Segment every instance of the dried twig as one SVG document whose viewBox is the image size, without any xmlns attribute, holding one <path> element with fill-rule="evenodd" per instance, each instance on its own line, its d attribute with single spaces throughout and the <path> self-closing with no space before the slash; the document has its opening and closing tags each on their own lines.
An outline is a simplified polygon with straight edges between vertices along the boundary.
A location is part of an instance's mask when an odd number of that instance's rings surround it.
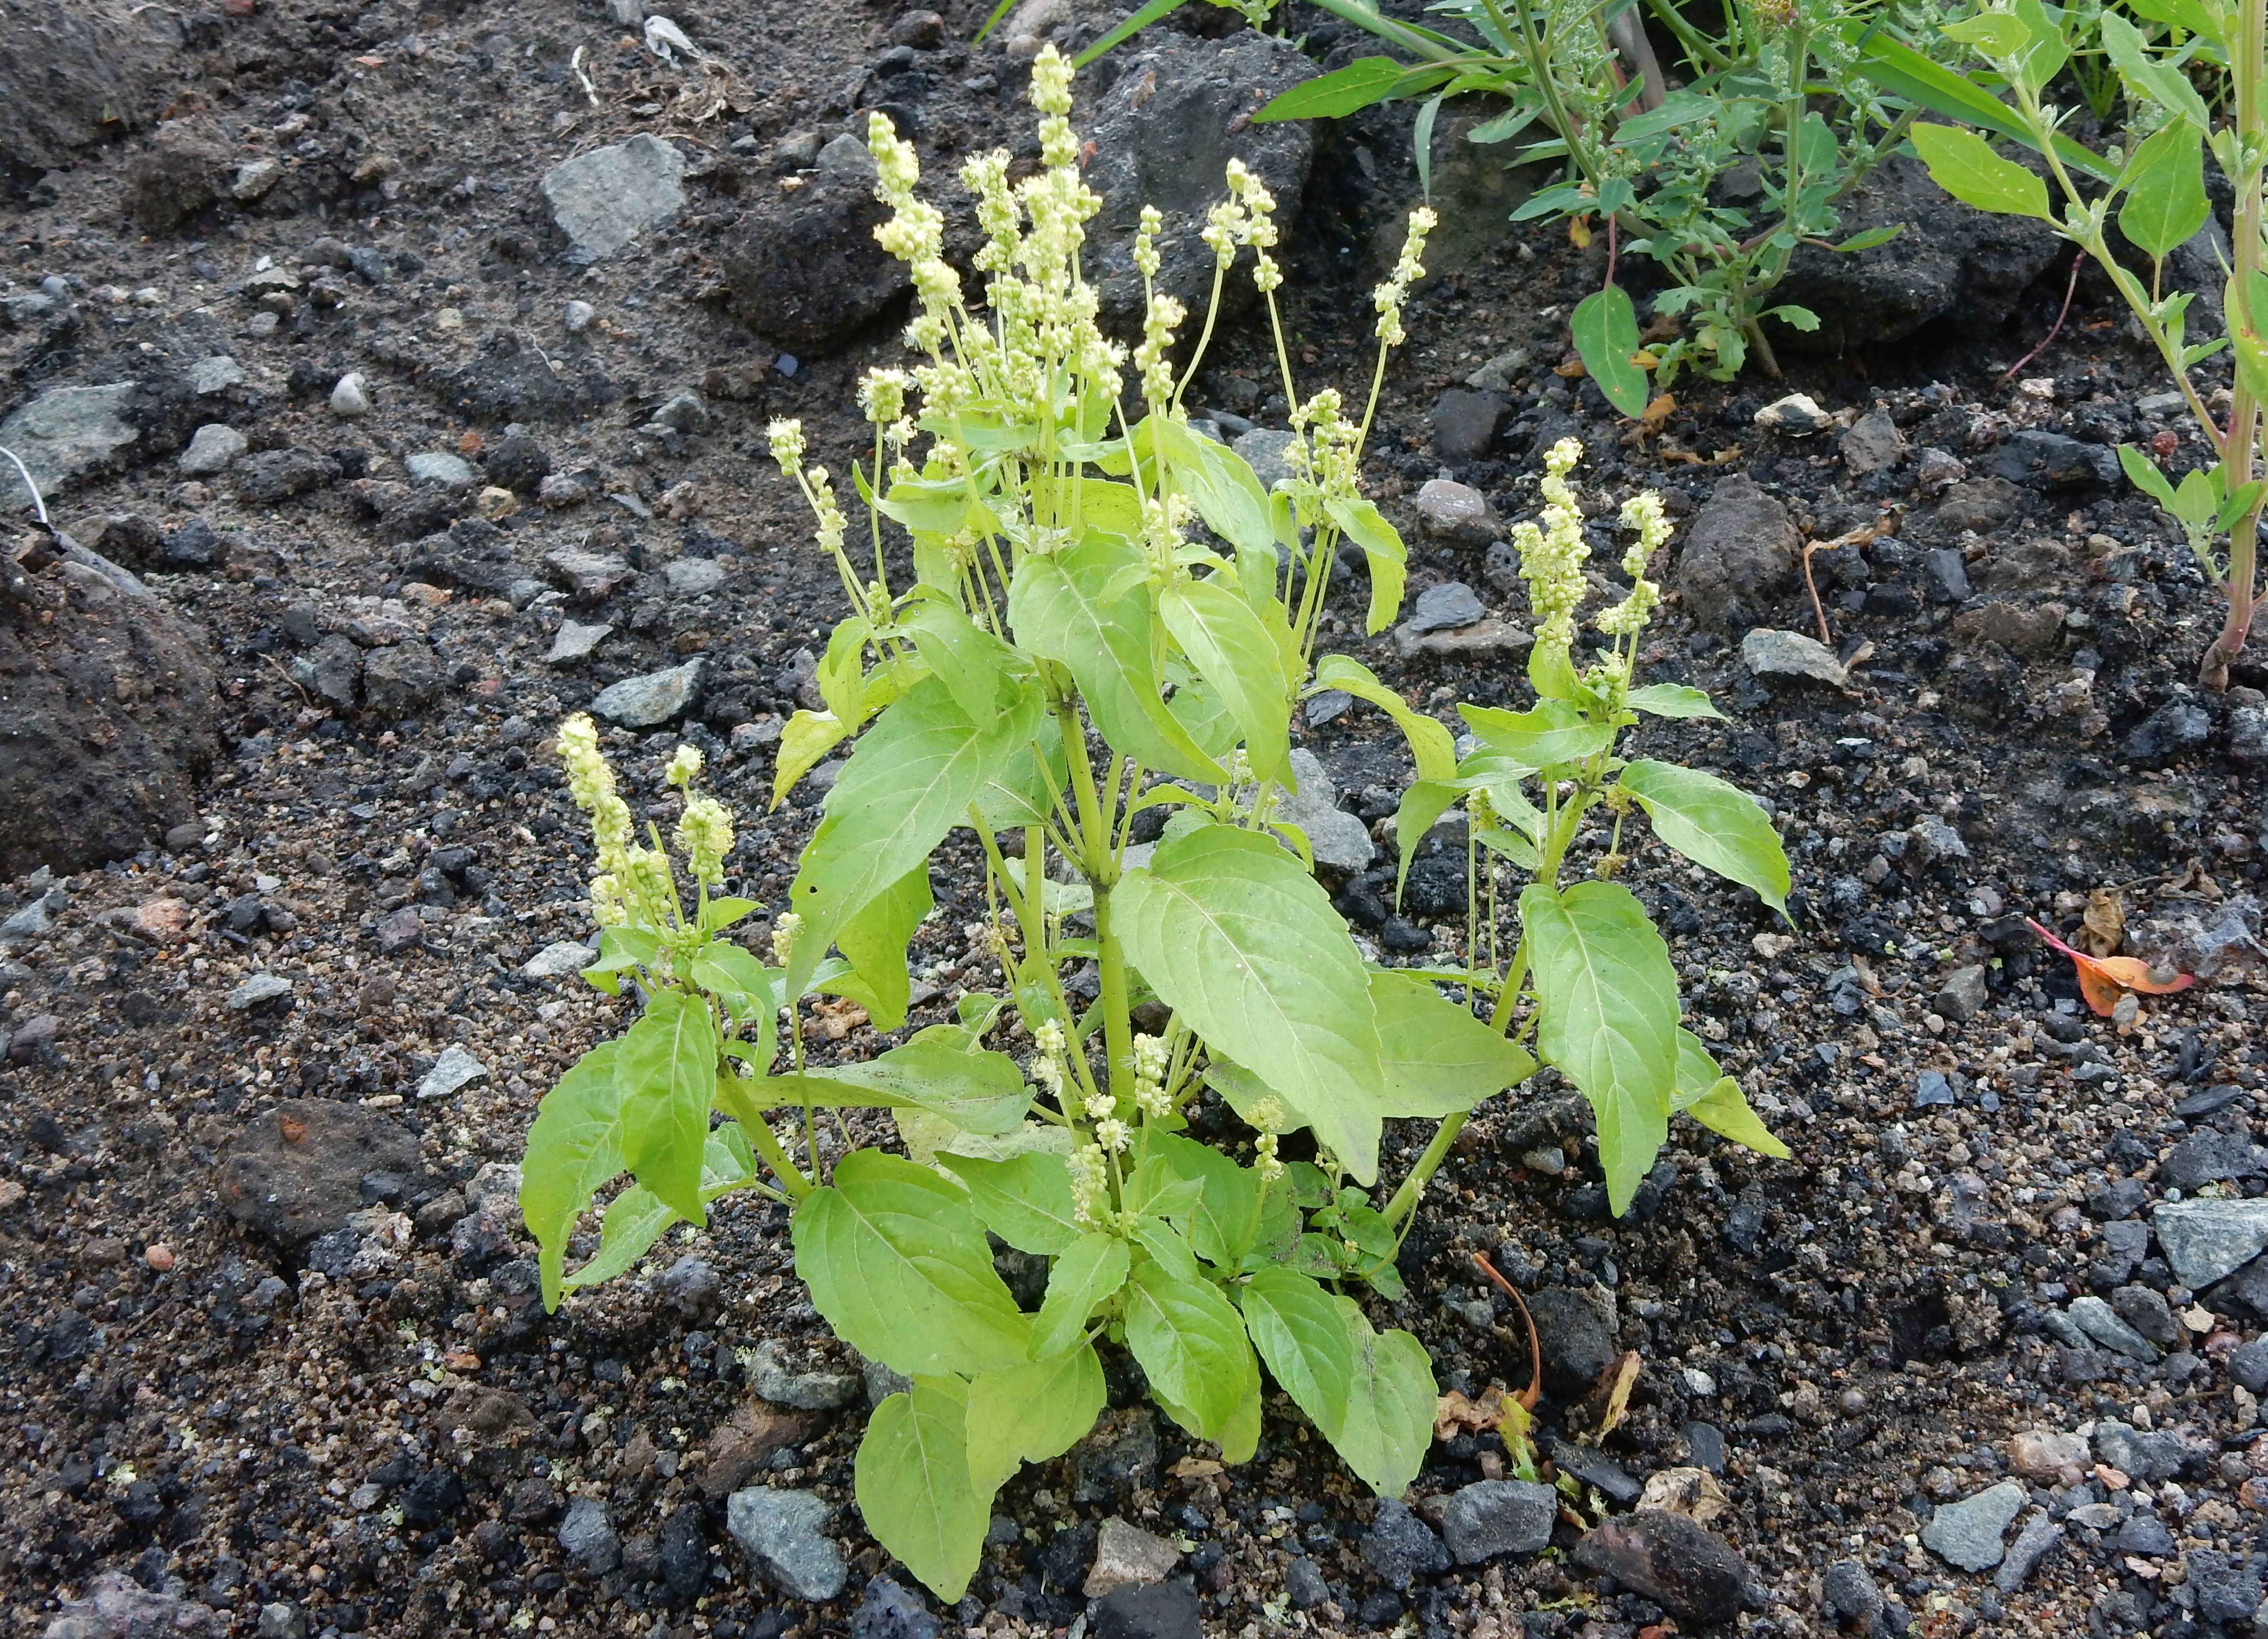
<svg viewBox="0 0 2268 1639">
<path fill-rule="evenodd" d="M 1523 1409 L 1532 1413 L 1540 1399 L 1542 1373 L 1539 1337 L 1533 1319 L 1522 1296 L 1494 1266 L 1484 1254 L 1475 1253 L 1471 1254 L 1475 1265 L 1505 1293 L 1512 1298 L 1520 1311 L 1528 1333 L 1531 1358 L 1531 1379 L 1529 1385 L 1515 1398 Z"/>
<path fill-rule="evenodd" d="M 2074 256 L 2064 300 L 2054 322 L 2048 333 L 2034 349 L 2001 374 L 1999 379 L 2004 381 L 2014 376 L 2029 364 L 2056 339 L 2065 323 L 2075 293 L 2076 283 L 2084 257 L 2082 253 Z"/>
</svg>

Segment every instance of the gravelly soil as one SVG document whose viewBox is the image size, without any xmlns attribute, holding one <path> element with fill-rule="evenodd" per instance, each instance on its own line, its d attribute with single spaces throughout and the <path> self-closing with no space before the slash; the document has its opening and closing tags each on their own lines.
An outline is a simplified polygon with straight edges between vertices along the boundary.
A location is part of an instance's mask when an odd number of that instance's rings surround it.
<svg viewBox="0 0 2268 1639">
<path fill-rule="evenodd" d="M 196 817 L 138 856 L 68 878 L 0 884 L 0 1579 L 27 1634 L 122 1632 L 136 1587 L 145 1618 L 215 1632 L 919 1634 L 910 1611 L 866 1595 L 887 1566 L 848 1506 L 864 1391 L 847 1407 L 798 1411 L 755 1392 L 858 1363 L 828 1337 L 793 1279 L 783 1219 L 758 1203 L 722 1211 L 712 1231 L 543 1317 L 506 1181 L 538 1097 L 584 1048 L 624 1022 L 623 1006 L 523 972 L 544 947 L 586 934 L 583 843 L 546 744 L 602 685 L 703 656 L 700 720 L 649 736 L 608 735 L 632 787 L 650 790 L 681 738 L 742 810 L 742 891 L 776 900 L 809 825 L 810 793 L 764 813 L 777 723 L 840 593 L 762 452 L 772 415 L 799 414 L 838 469 L 858 445 L 850 385 L 897 350 L 889 319 L 785 359 L 725 310 L 722 267 L 816 145 L 881 94 L 865 67 L 899 19 L 846 4 L 676 9 L 730 76 L 664 62 L 565 0 L 449 7 L 298 1 L 190 19 L 178 52 L 142 66 L 139 127 L 37 180 L 14 171 L 1 297 L 64 278 L 63 300 L 0 333 L 9 409 L 55 384 L 93 385 L 225 353 L 244 379 L 150 426 L 125 469 L 71 488 L 57 503 L 66 528 L 116 555 L 210 637 L 221 700 L 222 755 L 196 792 Z M 1443 541 L 1417 527 L 1415 496 L 1445 473 L 1521 517 L 1534 503 L 1529 457 L 1563 432 L 1590 445 L 1581 481 L 1602 501 L 1658 484 L 1694 520 L 1727 472 L 1746 473 L 1808 539 L 1827 541 L 1901 508 L 1894 538 L 1811 560 L 1849 687 L 1756 677 L 1741 662 L 1749 627 L 1815 630 L 1790 565 L 1737 597 L 1684 558 L 1647 657 L 1656 678 L 1709 687 L 1726 724 L 1648 728 L 1644 742 L 1769 797 L 1796 863 L 1793 926 L 1647 848 L 1633 879 L 1728 1070 L 1797 1151 L 1775 1164 L 1684 1128 L 1629 1220 L 1608 1221 L 1587 1116 L 1550 1078 L 1482 1110 L 1432 1193 L 1402 1266 L 1446 1388 L 1527 1379 L 1526 1335 L 1469 1255 L 1543 1297 L 1547 1426 L 1571 1435 L 1596 1421 L 1593 1380 L 1624 1348 L 1642 1355 L 1602 1466 L 1571 1455 L 1616 1513 L 1652 1473 L 1713 1470 L 1745 1565 L 1740 1632 L 2245 1632 L 2259 1599 L 2268 1449 L 2236 1354 L 2268 1299 L 2248 1274 L 2200 1293 L 2181 1284 L 2142 1226 L 2176 1195 L 2255 1196 L 2265 1047 L 2258 961 L 2240 944 L 2195 989 L 2104 1020 L 2021 927 L 2025 912 L 2071 937 L 2090 894 L 2119 890 L 2127 950 L 2195 959 L 2200 932 L 2234 915 L 2256 933 L 2262 867 L 2260 670 L 2227 696 L 2186 686 L 2214 620 L 2196 570 L 2148 506 L 1990 479 L 1999 452 L 2027 428 L 2095 443 L 2152 430 L 2133 406 L 2160 388 L 2084 286 L 2064 340 L 2026 368 L 2043 392 L 1997 373 L 2042 334 L 2062 291 L 2043 281 L 1982 355 L 1930 334 L 1835 360 L 1792 360 L 1788 383 L 1679 384 L 1681 403 L 1656 437 L 1555 373 L 1566 306 L 1599 268 L 1547 232 L 1484 232 L 1416 301 L 1368 465 L 1413 548 L 1412 589 L 1460 580 L 1525 618 L 1485 540 Z M 944 1620 L 985 1630 L 1062 1629 L 1086 1614 L 1097 1524 L 1115 1516 L 1179 1542 L 1208 1630 L 1589 1635 L 1706 1628 L 1581 1566 L 1572 1516 L 1543 1554 L 1401 1579 L 1373 1509 L 1280 1397 L 1253 1465 L 1224 1474 L 1123 1382 L 1102 1435 L 1012 1483 L 970 1599 Z M 1368 284 L 1414 193 L 1405 117 L 1376 112 L 1318 140 L 1290 307 L 1296 362 L 1326 371 L 1365 355 Z M 640 130 L 675 138 L 694 161 L 688 207 L 632 253 L 588 268 L 564 261 L 537 185 L 550 165 Z M 1018 139 L 1020 71 L 959 8 L 890 96 L 917 99 L 925 166 Z M 752 1482 L 814 1489 L 851 1568 L 839 1600 L 813 1606 L 751 1572 L 722 1499 Z M 2058 1529 L 2028 1575 L 1955 1569 L 1919 1535 L 1937 1507 L 2007 1476 Z M 947 849 L 917 950 L 931 995 L 918 1024 L 998 976 L 968 928 L 983 912 L 974 847 Z M 1440 952 L 1462 943 L 1462 865 L 1418 864 L 1405 919 L 1381 926 L 1389 855 L 1340 902 L 1373 939 Z M 1504 656 L 1402 658 L 1388 640 L 1336 635 L 1427 709 L 1525 698 Z M 1374 714 L 1360 707 L 1310 731 L 1345 807 L 1375 821 L 1410 771 Z M 239 467 L 185 481 L 173 454 L 196 424 L 225 421 L 269 453 L 329 457 L 319 482 L 256 500 Z M 1512 349 L 1509 424 L 1480 459 L 1446 464 L 1434 445 L 1437 395 Z M 1789 387 L 1833 410 L 1881 408 L 1911 446 L 1870 476 L 1839 430 L 1795 438 L 1753 423 Z M 1203 379 L 1228 418 L 1280 425 L 1263 336 L 1233 328 Z M 246 202 L 195 198 L 165 156 L 209 143 L 228 165 L 286 160 L 284 180 Z M 1437 1445 L 1411 1499 L 1420 1517 L 1493 1471 L 1493 1444 L 1462 1436 Z M 513 495 L 446 500 L 401 484 L 407 458 L 457 452 Z M 2075 1297 L 2151 1330 L 2148 1361 L 2075 1328 Z M 618 1542 L 578 1560 L 562 1545 L 563 1511 L 603 1501 Z M 562 548 L 621 555 L 621 583 L 600 592 L 545 570 Z M 547 661 L 563 621 L 614 628 L 585 662 Z M 264 265 L 301 279 L 274 327 L 247 282 Z M 485 1075 L 431 1099 L 419 1086 L 447 1048 Z M 822 1053 L 873 1045 L 862 1020 L 822 1013 Z M 349 370 L 367 383 L 372 412 L 342 420 L 326 407 Z M 197 519 L 217 537 L 193 565 L 170 541 Z M 651 420 L 687 390 L 704 400 L 677 429 Z"/>
</svg>

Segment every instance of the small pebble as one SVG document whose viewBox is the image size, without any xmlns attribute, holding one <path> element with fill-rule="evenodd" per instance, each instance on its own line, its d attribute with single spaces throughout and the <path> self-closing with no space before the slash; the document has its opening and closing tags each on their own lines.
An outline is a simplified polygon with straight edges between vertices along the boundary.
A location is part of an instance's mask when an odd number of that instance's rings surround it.
<svg viewBox="0 0 2268 1639">
<path fill-rule="evenodd" d="M 175 1255 L 170 1247 L 161 1242 L 152 1242 L 145 1249 L 143 1260 L 152 1271 L 162 1274 L 172 1270 L 175 1264 Z"/>
</svg>

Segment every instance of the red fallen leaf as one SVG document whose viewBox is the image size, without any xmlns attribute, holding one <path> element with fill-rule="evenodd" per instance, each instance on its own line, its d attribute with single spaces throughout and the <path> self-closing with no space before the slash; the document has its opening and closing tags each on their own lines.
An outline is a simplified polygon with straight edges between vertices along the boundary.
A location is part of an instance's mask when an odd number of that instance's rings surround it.
<svg viewBox="0 0 2268 1639">
<path fill-rule="evenodd" d="M 2068 944 L 2028 917 L 2028 924 L 2049 946 L 2073 960 L 2081 993 L 2093 1011 L 2099 1016 L 2110 1016 L 2122 989 L 2151 994 L 2168 994 L 2187 989 L 2195 982 L 2193 975 L 2177 973 L 2170 981 L 2154 980 L 2150 965 L 2136 958 L 2088 956 Z"/>
</svg>

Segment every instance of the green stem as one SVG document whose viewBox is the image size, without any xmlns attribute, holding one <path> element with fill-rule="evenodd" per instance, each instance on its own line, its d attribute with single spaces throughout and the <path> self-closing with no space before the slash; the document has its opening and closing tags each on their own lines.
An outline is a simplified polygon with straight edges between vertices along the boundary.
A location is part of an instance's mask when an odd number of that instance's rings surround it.
<svg viewBox="0 0 2268 1639">
<path fill-rule="evenodd" d="M 726 1072 L 718 1077 L 719 1100 L 741 1128 L 752 1145 L 792 1199 L 799 1202 L 814 1191 L 814 1182 L 795 1167 L 762 1113 L 752 1105 L 735 1076 Z"/>
<path fill-rule="evenodd" d="M 1134 1075 L 1128 970 L 1123 945 L 1112 929 L 1110 890 L 1098 887 L 1094 890 L 1094 915 L 1098 945 L 1099 998 L 1103 1015 L 1108 1068 L 1111 1091 L 1121 1101 L 1132 1098 Z"/>
<path fill-rule="evenodd" d="M 1452 1145 L 1469 1118 L 1462 1112 L 1442 1117 L 1431 1141 L 1382 1213 L 1388 1227 L 1396 1230 L 1410 1217 L 1425 1189 L 1447 1157 Z"/>
</svg>

